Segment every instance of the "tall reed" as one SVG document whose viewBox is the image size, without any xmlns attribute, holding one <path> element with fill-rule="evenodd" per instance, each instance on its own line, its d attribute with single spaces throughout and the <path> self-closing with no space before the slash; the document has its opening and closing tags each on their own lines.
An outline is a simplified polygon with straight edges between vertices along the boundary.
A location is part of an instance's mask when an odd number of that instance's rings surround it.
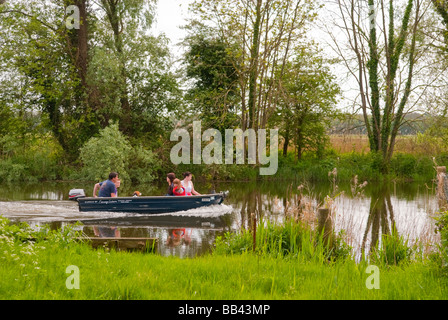
<svg viewBox="0 0 448 320">
<path fill-rule="evenodd" d="M 310 225 L 300 220 L 289 219 L 282 223 L 277 223 L 269 221 L 260 221 L 256 226 L 255 246 L 253 242 L 253 230 L 247 230 L 245 229 L 238 233 L 227 233 L 222 237 L 218 237 L 215 242 L 215 248 L 214 253 L 218 255 L 227 254 L 238 254 L 252 252 L 257 255 L 268 257 L 279 258 L 297 259 L 303 261 L 319 262 L 320 263 L 333 261 L 336 259 L 351 259 L 351 248 L 345 243 L 341 237 L 335 236 L 336 241 L 328 242 L 324 240 L 324 233 L 312 228 Z"/>
</svg>

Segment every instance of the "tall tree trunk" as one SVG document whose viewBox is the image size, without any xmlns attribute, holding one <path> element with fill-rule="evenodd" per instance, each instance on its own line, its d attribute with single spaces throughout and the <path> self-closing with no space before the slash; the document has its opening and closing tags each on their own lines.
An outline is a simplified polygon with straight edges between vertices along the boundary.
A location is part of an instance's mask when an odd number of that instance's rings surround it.
<svg viewBox="0 0 448 320">
<path fill-rule="evenodd" d="M 249 128 L 257 129 L 256 111 L 257 91 L 258 66 L 259 56 L 259 37 L 261 18 L 261 8 L 262 0 L 257 0 L 256 11 L 256 19 L 254 25 L 252 44 L 251 51 L 250 65 L 249 88 L 249 100 L 248 104 L 249 114 Z"/>
<path fill-rule="evenodd" d="M 392 131 L 396 131 L 395 136 L 398 132 L 398 128 L 401 124 L 401 116 L 408 97 L 410 92 L 410 86 L 413 68 L 413 61 L 411 64 L 410 70 L 411 72 L 408 76 L 407 86 L 409 83 L 409 88 L 406 88 L 402 98 L 402 103 L 398 106 L 398 110 L 395 110 L 395 83 L 398 66 L 408 31 L 409 21 L 413 6 L 415 0 L 409 0 L 402 20 L 402 25 L 397 39 L 395 41 L 394 30 L 394 11 L 393 0 L 390 0 L 389 11 L 389 37 L 388 45 L 386 46 L 387 66 L 386 89 L 386 98 L 382 126 L 381 148 L 383 155 L 383 165 L 382 169 L 384 173 L 388 173 L 388 166 L 392 153 L 394 141 L 391 140 Z M 415 24 L 415 31 L 417 26 L 418 12 L 417 12 Z M 414 53 L 412 49 L 411 56 L 412 60 Z M 415 39 L 415 32 L 413 38 L 413 42 Z M 413 43 L 414 48 L 415 50 L 415 43 Z M 396 121 L 393 120 L 394 115 Z"/>
<path fill-rule="evenodd" d="M 301 161 L 300 160 L 302 159 L 304 143 L 304 139 L 303 126 L 304 116 L 301 116 L 297 124 L 297 130 L 296 134 L 297 136 L 296 141 L 297 141 L 296 145 L 297 149 L 297 160 Z"/>
<path fill-rule="evenodd" d="M 373 139 L 373 134 L 372 130 L 375 130 L 371 126 L 368 116 L 368 98 L 366 92 L 367 88 L 364 88 L 364 75 L 363 71 L 364 63 L 359 42 L 360 41 L 359 36 L 359 25 L 355 19 L 355 5 L 353 0 L 352 0 L 350 4 L 349 13 L 350 11 L 349 18 L 351 26 L 348 26 L 348 22 L 344 19 L 344 23 L 347 25 L 346 30 L 351 30 L 352 34 L 348 31 L 350 40 L 354 53 L 355 53 L 358 66 L 358 79 L 357 79 L 360 91 L 361 101 L 361 106 L 363 113 L 363 118 L 369 140 L 370 148 L 374 150 L 377 149 Z M 346 10 L 339 1 L 339 9 L 342 16 L 344 16 Z"/>
<path fill-rule="evenodd" d="M 372 112 L 371 135 L 369 136 L 370 148 L 371 152 L 378 152 L 381 143 L 380 130 L 381 126 L 380 109 L 380 97 L 378 81 L 378 66 L 379 62 L 377 42 L 376 29 L 374 2 L 374 0 L 369 0 L 369 7 L 371 8 L 370 15 L 370 35 L 369 44 L 370 56 L 367 65 L 369 77 L 369 84 L 371 91 L 371 104 Z"/>
<path fill-rule="evenodd" d="M 98 99 L 97 89 L 88 81 L 89 59 L 89 42 L 90 36 L 89 27 L 88 6 L 89 0 L 75 0 L 74 2 L 79 10 L 79 29 L 73 29 L 68 32 L 70 42 L 68 50 L 73 52 L 73 63 L 80 81 L 76 89 L 77 94 L 76 99 L 77 108 L 76 119 L 79 124 L 78 134 L 80 137 L 79 142 L 85 141 L 96 133 L 100 126 L 95 112 L 100 106 Z M 65 3 L 66 6 L 73 4 L 71 0 L 66 0 Z"/>
<path fill-rule="evenodd" d="M 128 96 L 127 79 L 127 72 L 124 64 L 122 31 L 123 25 L 122 17 L 120 16 L 119 5 L 122 0 L 101 0 L 104 7 L 114 35 L 114 44 L 120 64 L 121 72 L 121 78 L 119 82 L 121 83 L 121 94 L 120 101 L 122 110 L 122 114 L 120 124 L 120 128 L 124 133 L 131 134 L 132 126 L 132 120 L 131 107 Z"/>
<path fill-rule="evenodd" d="M 411 46 L 409 53 L 409 63 L 408 76 L 405 87 L 405 90 L 399 105 L 393 122 L 389 148 L 386 155 L 386 162 L 389 163 L 392 157 L 394 149 L 397 134 L 400 126 L 403 120 L 404 107 L 406 104 L 408 99 L 411 92 L 412 77 L 414 69 L 415 59 L 416 40 L 418 23 L 418 18 L 420 10 L 420 0 L 416 0 L 416 18 L 413 29 Z"/>
<path fill-rule="evenodd" d="M 87 83 L 88 61 L 88 29 L 87 8 L 86 4 L 87 0 L 76 0 L 75 5 L 79 8 L 80 18 L 80 27 L 78 31 L 77 41 L 77 45 L 76 62 L 82 86 L 86 89 L 88 87 Z"/>
<path fill-rule="evenodd" d="M 283 154 L 283 156 L 287 157 L 288 146 L 289 148 L 290 134 L 290 122 L 288 118 L 286 120 L 285 118 L 286 125 L 284 137 Z"/>
</svg>

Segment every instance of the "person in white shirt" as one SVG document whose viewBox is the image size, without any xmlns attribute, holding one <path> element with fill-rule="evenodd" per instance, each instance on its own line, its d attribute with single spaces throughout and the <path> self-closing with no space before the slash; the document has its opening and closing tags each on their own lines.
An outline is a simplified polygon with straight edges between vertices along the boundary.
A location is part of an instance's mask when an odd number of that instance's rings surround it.
<svg viewBox="0 0 448 320">
<path fill-rule="evenodd" d="M 187 197 L 189 195 L 202 195 L 194 189 L 194 186 L 192 180 L 191 182 L 192 176 L 191 172 L 184 172 L 183 175 L 184 176 L 184 180 L 181 181 L 182 186 L 185 188 L 186 193 Z"/>
</svg>

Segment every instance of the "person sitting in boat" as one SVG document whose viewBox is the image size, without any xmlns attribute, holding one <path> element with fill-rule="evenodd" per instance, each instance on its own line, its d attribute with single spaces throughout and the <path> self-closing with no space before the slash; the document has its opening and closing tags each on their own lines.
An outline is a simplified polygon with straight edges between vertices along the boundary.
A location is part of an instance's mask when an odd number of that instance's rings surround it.
<svg viewBox="0 0 448 320">
<path fill-rule="evenodd" d="M 99 188 L 99 192 L 98 196 L 101 197 L 117 197 L 118 193 L 117 189 L 120 187 L 121 181 L 118 177 L 118 173 L 112 171 L 109 175 L 109 179 L 105 181 L 95 184 L 93 192 L 93 197 L 97 197 L 96 192 L 97 194 L 97 192 Z"/>
<path fill-rule="evenodd" d="M 141 195 L 142 194 L 138 191 L 134 191 L 133 196 L 134 197 L 140 197 Z"/>
<path fill-rule="evenodd" d="M 186 192 L 184 187 L 182 185 L 180 180 L 178 179 L 174 179 L 173 183 L 174 187 L 173 190 L 173 194 L 176 196 L 186 196 Z"/>
<path fill-rule="evenodd" d="M 194 186 L 192 181 L 192 176 L 191 172 L 187 172 L 189 171 L 183 173 L 184 178 L 185 179 L 181 181 L 182 186 L 185 188 L 186 194 L 187 195 L 202 195 L 194 189 Z"/>
<path fill-rule="evenodd" d="M 167 192 L 166 196 L 173 196 L 173 190 L 174 186 L 173 183 L 175 179 L 175 174 L 173 173 L 168 173 L 167 176 L 167 182 L 169 186 Z"/>
<path fill-rule="evenodd" d="M 93 192 L 93 197 L 97 197 L 97 195 L 98 191 L 101 187 L 107 180 L 104 181 L 96 184 L 95 184 Z M 118 196 L 118 188 L 119 188 L 121 184 L 121 180 L 120 179 L 114 183 L 116 188 L 116 196 Z"/>
</svg>

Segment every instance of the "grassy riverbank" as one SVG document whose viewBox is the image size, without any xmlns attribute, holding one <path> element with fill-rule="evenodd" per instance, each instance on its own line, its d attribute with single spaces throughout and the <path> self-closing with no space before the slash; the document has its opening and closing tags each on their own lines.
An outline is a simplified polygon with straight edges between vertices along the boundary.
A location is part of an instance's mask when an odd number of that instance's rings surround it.
<svg viewBox="0 0 448 320">
<path fill-rule="evenodd" d="M 0 261 L 0 299 L 208 299 L 445 299 L 448 295 L 448 281 L 441 268 L 441 260 L 437 257 L 413 260 L 396 265 L 378 263 L 379 289 L 368 289 L 366 283 L 372 283 L 367 262 L 356 263 L 350 258 L 335 259 L 331 263 L 316 250 L 314 255 L 301 254 L 276 254 L 265 245 L 255 253 L 250 250 L 244 250 L 237 254 L 221 252 L 192 259 L 184 259 L 147 254 L 94 250 L 85 244 L 71 241 L 74 235 L 70 230 L 54 232 L 36 232 L 23 225 L 19 226 L 9 225 L 6 219 L 0 219 Z M 79 289 L 68 289 L 66 283 L 75 284 L 69 266 L 76 266 L 79 271 Z"/>
</svg>

